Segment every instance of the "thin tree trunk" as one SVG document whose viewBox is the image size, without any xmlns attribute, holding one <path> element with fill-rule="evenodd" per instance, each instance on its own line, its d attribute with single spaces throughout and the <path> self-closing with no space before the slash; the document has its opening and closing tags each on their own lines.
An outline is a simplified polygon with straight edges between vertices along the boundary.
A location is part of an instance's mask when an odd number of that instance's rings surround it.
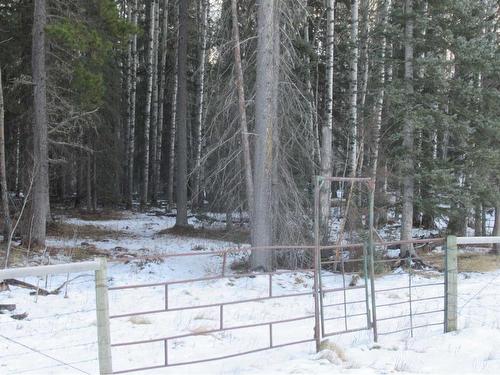
<svg viewBox="0 0 500 375">
<path fill-rule="evenodd" d="M 305 63 L 306 71 L 306 79 L 307 101 L 306 105 L 307 107 L 307 126 L 309 130 L 312 141 L 310 146 L 313 154 L 313 159 L 319 166 L 320 162 L 320 149 L 319 139 L 316 135 L 315 116 L 314 95 L 311 79 L 310 62 L 311 64 L 310 58 L 308 53 L 306 53 Z M 307 9 L 307 0 L 303 0 L 304 14 L 304 20 L 305 24 L 304 29 L 304 41 L 307 45 L 310 43 L 309 28 L 309 17 Z M 312 177 L 318 172 L 312 169 L 311 175 Z"/>
<path fill-rule="evenodd" d="M 161 59 L 159 72 L 160 72 L 159 100 L 158 119 L 158 123 L 157 144 L 156 148 L 157 152 L 156 159 L 156 164 L 154 170 L 156 186 L 155 190 L 158 195 L 161 191 L 161 171 L 162 151 L 163 137 L 165 96 L 166 84 L 166 68 L 168 44 L 168 0 L 164 0 L 163 7 L 163 13 L 161 37 Z"/>
<path fill-rule="evenodd" d="M 207 34 L 208 4 L 209 5 L 207 0 L 199 0 L 200 22 L 200 36 L 198 52 L 198 59 L 199 63 L 196 87 L 196 98 L 195 133 L 196 148 L 195 161 L 195 172 L 193 184 L 193 206 L 198 206 L 200 197 L 201 156 L 202 152 L 202 142 L 204 111 L 204 86 L 205 74 L 206 56 Z"/>
<path fill-rule="evenodd" d="M 87 210 L 90 211 L 92 210 L 92 164 L 91 157 L 92 159 L 91 153 L 87 153 L 86 162 L 86 202 Z"/>
<path fill-rule="evenodd" d="M 145 116 L 144 125 L 143 166 L 143 171 L 141 189 L 141 208 L 144 209 L 148 202 L 149 171 L 150 143 L 151 104 L 152 100 L 153 76 L 154 41 L 155 8 L 156 8 L 154 0 L 150 5 L 149 20 L 149 32 L 148 36 L 147 59 L 146 88 L 146 95 L 144 115 Z"/>
<path fill-rule="evenodd" d="M 131 87 L 129 125 L 128 141 L 127 145 L 128 149 L 127 154 L 127 166 L 128 164 L 127 173 L 128 182 L 127 195 L 127 208 L 131 210 L 133 201 L 134 163 L 135 140 L 136 104 L 137 72 L 138 59 L 137 46 L 137 33 L 132 36 L 132 47 L 131 54 L 132 59 L 131 72 Z M 134 0 L 132 12 L 132 23 L 136 28 L 138 21 L 138 0 Z"/>
<path fill-rule="evenodd" d="M 152 110 L 151 136 L 150 143 L 151 152 L 150 155 L 150 170 L 151 182 L 150 186 L 151 192 L 151 201 L 156 205 L 157 197 L 157 193 L 156 189 L 157 185 L 155 178 L 156 178 L 155 168 L 157 164 L 157 139 L 159 123 L 158 120 L 158 91 L 159 87 L 158 82 L 158 69 L 159 47 L 159 0 L 155 2 L 154 30 L 153 51 L 153 77 Z"/>
<path fill-rule="evenodd" d="M 276 48 L 276 30 L 275 23 L 279 22 L 278 11 L 278 2 L 274 0 L 259 1 L 258 5 L 257 14 L 258 33 L 255 114 L 256 134 L 254 172 L 254 203 L 252 233 L 252 243 L 253 247 L 271 246 L 273 238 L 272 200 L 273 142 L 274 138 L 273 133 L 276 129 L 277 115 L 275 101 L 278 95 L 276 81 L 278 77 L 278 58 Z M 272 259 L 271 252 L 267 250 L 253 250 L 251 256 L 251 265 L 253 269 L 259 269 L 270 270 L 272 266 Z"/>
<path fill-rule="evenodd" d="M 495 209 L 495 221 L 493 231 L 493 236 L 500 236 L 500 202 L 497 202 Z M 499 254 L 500 252 L 500 244 L 495 244 L 494 247 L 494 253 Z"/>
<path fill-rule="evenodd" d="M 0 68 L 0 185 L 2 205 L 2 215 L 4 223 L 3 230 L 3 241 L 6 242 L 8 241 L 12 228 L 12 224 L 10 216 L 8 196 L 8 191 L 6 175 L 5 150 L 4 123 L 4 104 L 3 93 L 2 76 L 1 65 Z"/>
<path fill-rule="evenodd" d="M 370 58 L 368 48 L 370 32 L 370 20 L 369 16 L 370 10 L 369 0 L 361 0 L 362 14 L 362 43 L 360 60 L 362 67 L 362 75 L 361 90 L 359 100 L 358 116 L 359 122 L 359 127 L 361 134 L 359 145 L 359 156 L 358 175 L 363 175 L 366 143 L 366 135 L 367 131 L 365 123 L 365 119 L 367 116 L 366 101 L 370 67 Z"/>
<path fill-rule="evenodd" d="M 133 60 L 132 53 L 133 37 L 131 34 L 128 39 L 127 54 L 126 81 L 126 101 L 127 105 L 126 112 L 126 117 L 124 133 L 124 142 L 125 158 L 123 162 L 124 164 L 124 185 L 123 192 L 126 200 L 129 195 L 128 188 L 128 176 L 129 172 L 128 168 L 130 155 L 129 154 L 130 151 L 129 146 L 130 131 L 131 121 L 131 105 L 132 83 L 132 68 Z M 132 24 L 132 5 L 130 0 L 127 9 L 127 21 Z"/>
<path fill-rule="evenodd" d="M 335 15 L 335 7 L 334 0 L 328 0 L 326 4 L 327 17 L 326 46 L 327 53 L 326 70 L 326 91 L 325 120 L 322 128 L 321 149 L 321 176 L 332 176 L 332 163 L 333 159 L 332 150 L 333 110 L 333 79 L 334 57 L 334 37 Z M 325 181 L 322 185 L 320 191 L 320 224 L 322 241 L 328 241 L 328 224 L 330 216 L 331 182 Z"/>
<path fill-rule="evenodd" d="M 47 79 L 45 59 L 45 29 L 47 21 L 46 8 L 46 0 L 37 0 L 34 6 L 33 32 L 32 51 L 32 69 L 34 96 L 33 131 L 33 139 L 34 179 L 31 206 L 31 216 L 33 220 L 31 234 L 31 242 L 34 247 L 45 247 L 47 217 L 49 214 L 49 182 L 48 178 L 49 168 L 48 161 L 47 116 L 46 83 Z"/>
<path fill-rule="evenodd" d="M 92 170 L 92 189 L 93 193 L 92 200 L 92 210 L 95 212 L 97 209 L 97 163 L 96 158 L 97 160 L 95 153 L 93 153 L 92 156 L 93 167 Z"/>
<path fill-rule="evenodd" d="M 179 25 L 179 21 L 177 24 L 177 31 L 175 53 L 174 81 L 171 104 L 172 102 L 171 119 L 170 138 L 169 161 L 168 184 L 168 191 L 167 196 L 168 206 L 171 207 L 173 206 L 174 198 L 174 185 L 175 165 L 176 161 L 175 157 L 176 139 L 177 108 L 178 80 L 178 57 Z"/>
<path fill-rule="evenodd" d="M 378 64 L 378 86 L 379 84 L 375 105 L 375 122 L 373 132 L 373 143 L 371 177 L 375 179 L 377 175 L 380 145 L 380 133 L 382 125 L 382 118 L 385 94 L 385 60 L 387 40 L 385 35 L 387 26 L 388 15 L 392 0 L 380 0 L 379 8 L 379 22 L 381 26 L 380 52 Z"/>
<path fill-rule="evenodd" d="M 252 209 L 254 206 L 254 194 L 253 177 L 251 161 L 249 136 L 248 131 L 245 99 L 244 86 L 244 80 L 241 60 L 240 47 L 240 42 L 238 20 L 237 0 L 231 0 L 232 18 L 232 27 L 234 44 L 235 72 L 235 79 L 238 95 L 238 104 L 240 119 L 241 134 L 243 153 L 243 161 L 246 185 L 247 199 L 250 217 L 252 216 Z"/>
<path fill-rule="evenodd" d="M 414 182 L 414 162 L 413 158 L 414 150 L 414 124 L 408 109 L 406 110 L 403 126 L 403 189 L 402 219 L 401 226 L 401 240 L 409 240 L 412 238 L 413 216 Z M 413 95 L 413 35 L 413 0 L 405 0 L 405 13 L 406 17 L 405 30 L 405 63 L 404 76 L 406 91 L 407 101 L 411 102 Z M 412 244 L 401 246 L 401 256 L 404 257 L 415 252 Z"/>
<path fill-rule="evenodd" d="M 359 5 L 358 0 L 351 0 L 351 44 L 352 48 L 350 64 L 350 128 L 351 132 L 350 137 L 350 162 L 351 176 L 355 177 L 358 161 L 358 135 L 357 112 L 358 82 L 358 58 L 359 54 L 358 49 L 359 49 L 358 30 L 358 15 Z"/>
<path fill-rule="evenodd" d="M 176 226 L 182 227 L 188 225 L 187 218 L 187 123 L 187 62 L 188 24 L 189 20 L 188 15 L 188 0 L 179 2 L 179 28 L 177 61 L 178 71 L 177 114 L 177 127 L 176 142 L 177 150 L 176 197 L 176 203 L 177 209 L 176 222 Z"/>
</svg>

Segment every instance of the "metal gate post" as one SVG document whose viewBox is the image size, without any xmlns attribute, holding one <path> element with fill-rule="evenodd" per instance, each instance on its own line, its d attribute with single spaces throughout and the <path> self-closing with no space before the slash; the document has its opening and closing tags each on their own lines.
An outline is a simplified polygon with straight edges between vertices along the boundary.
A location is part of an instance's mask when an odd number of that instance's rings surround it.
<svg viewBox="0 0 500 375">
<path fill-rule="evenodd" d="M 100 266 L 95 272 L 96 304 L 97 325 L 98 345 L 99 373 L 103 375 L 113 374 L 112 365 L 111 345 L 110 332 L 109 308 L 107 278 L 107 262 L 105 257 L 96 258 L 96 260 Z"/>
<path fill-rule="evenodd" d="M 314 331 L 316 346 L 316 351 L 319 352 L 321 343 L 320 316 L 320 283 L 321 262 L 320 241 L 319 211 L 320 207 L 319 196 L 321 177 L 316 175 L 314 186 L 314 238 L 315 244 L 313 261 L 314 263 L 314 294 L 315 316 L 315 324 Z"/>
<path fill-rule="evenodd" d="M 372 310 L 372 326 L 373 330 L 374 340 L 376 343 L 378 340 L 377 320 L 376 311 L 375 281 L 374 279 L 375 275 L 374 264 L 374 247 L 373 238 L 374 216 L 374 206 L 375 180 L 373 179 L 368 183 L 369 195 L 369 221 L 368 240 L 369 260 L 370 282 Z"/>
<path fill-rule="evenodd" d="M 457 251 L 457 236 L 448 236 L 445 251 L 445 304 L 444 311 L 445 332 L 455 331 L 457 328 L 457 272 L 458 268 Z"/>
</svg>

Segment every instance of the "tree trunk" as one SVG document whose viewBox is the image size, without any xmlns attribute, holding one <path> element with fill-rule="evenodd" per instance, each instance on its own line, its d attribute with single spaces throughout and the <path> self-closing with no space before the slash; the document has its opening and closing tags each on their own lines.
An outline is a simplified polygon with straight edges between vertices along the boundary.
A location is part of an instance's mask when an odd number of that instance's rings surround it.
<svg viewBox="0 0 500 375">
<path fill-rule="evenodd" d="M 124 143 L 125 159 L 123 160 L 124 180 L 123 192 L 125 197 L 129 197 L 128 186 L 128 176 L 129 151 L 130 126 L 131 124 L 131 104 L 132 82 L 132 66 L 133 62 L 132 53 L 133 37 L 134 36 L 130 35 L 128 41 L 127 50 L 126 73 L 126 101 L 127 105 L 126 110 L 126 114 L 124 134 Z M 132 24 L 132 5 L 129 0 L 127 8 L 127 21 Z"/>
<path fill-rule="evenodd" d="M 379 86 L 376 98 L 375 107 L 375 119 L 373 131 L 372 163 L 371 173 L 371 177 L 375 179 L 377 175 L 380 145 L 380 133 L 382 125 L 382 118 L 385 94 L 385 60 L 387 40 L 385 35 L 387 26 L 388 15 L 392 0 L 380 0 L 379 9 L 379 22 L 381 26 L 380 51 L 379 60 L 378 62 L 378 84 Z"/>
<path fill-rule="evenodd" d="M 127 144 L 128 149 L 127 152 L 127 174 L 128 182 L 126 204 L 127 208 L 131 210 L 133 201 L 134 163 L 135 139 L 136 96 L 137 80 L 137 67 L 138 63 L 137 42 L 137 33 L 132 36 L 131 56 L 132 60 L 131 69 L 131 88 L 130 101 L 129 130 Z M 132 12 L 132 23 L 136 28 L 138 21 L 138 0 L 134 0 Z"/>
<path fill-rule="evenodd" d="M 45 247 L 47 217 L 50 211 L 49 200 L 49 181 L 48 176 L 49 170 L 48 159 L 47 122 L 47 115 L 46 84 L 47 79 L 45 61 L 45 29 L 47 20 L 45 0 L 37 0 L 34 6 L 33 32 L 32 47 L 32 74 L 34 94 L 33 101 L 34 108 L 33 119 L 33 145 L 34 175 L 31 205 L 31 217 L 32 221 L 31 230 L 31 242 L 34 247 Z M 28 240 L 29 233 L 26 233 L 25 240 Z M 26 231 L 30 231 L 28 227 Z"/>
<path fill-rule="evenodd" d="M 243 161 L 247 196 L 248 210 L 251 218 L 251 212 L 254 205 L 254 191 L 249 138 L 247 122 L 246 107 L 244 88 L 244 80 L 241 60 L 240 47 L 240 39 L 239 34 L 237 0 L 231 0 L 232 18 L 232 28 L 234 44 L 235 72 L 235 79 L 238 95 L 238 106 L 240 118 L 241 137 L 243 152 Z"/>
<path fill-rule="evenodd" d="M 500 236 L 500 202 L 497 202 L 495 209 L 495 221 L 493 231 L 493 236 Z M 500 243 L 499 245 L 498 243 L 494 245 L 494 250 L 492 251 L 496 254 L 500 254 Z"/>
<path fill-rule="evenodd" d="M 413 216 L 414 182 L 414 161 L 413 157 L 414 151 L 414 124 L 410 113 L 411 107 L 405 111 L 405 117 L 403 125 L 403 168 L 402 172 L 403 176 L 403 194 L 402 211 L 401 234 L 401 240 L 409 240 L 412 238 Z M 406 17 L 405 30 L 405 63 L 404 76 L 407 101 L 411 104 L 414 90 L 413 83 L 413 0 L 405 0 L 405 13 Z M 401 246 L 401 256 L 403 257 L 414 253 L 413 244 Z"/>
<path fill-rule="evenodd" d="M 157 164 L 157 139 L 159 123 L 158 120 L 158 91 L 159 87 L 158 80 L 158 69 L 159 47 L 159 0 L 155 2 L 154 30 L 153 51 L 153 82 L 152 105 L 152 114 L 151 133 L 150 146 L 151 150 L 150 157 L 150 172 L 151 182 L 150 186 L 151 194 L 151 200 L 153 204 L 156 204 L 157 198 L 157 193 L 156 188 L 157 186 L 155 178 L 156 178 L 155 168 Z"/>
<path fill-rule="evenodd" d="M 310 147 L 312 151 L 313 159 L 315 163 L 320 164 L 320 152 L 321 148 L 319 142 L 319 137 L 317 137 L 315 118 L 315 113 L 314 96 L 312 83 L 311 81 L 310 58 L 307 52 L 304 63 L 306 70 L 306 78 L 307 101 L 306 105 L 307 111 L 307 127 L 309 130 L 311 139 L 312 139 Z M 304 16 L 304 41 L 308 46 L 310 42 L 309 29 L 309 14 L 307 10 L 307 0 L 303 0 Z M 317 172 L 314 168 L 311 172 L 312 178 Z"/>
<path fill-rule="evenodd" d="M 170 138 L 169 161 L 167 202 L 170 209 L 173 205 L 174 199 L 174 177 L 176 158 L 175 160 L 176 137 L 177 108 L 178 80 L 178 55 L 179 27 L 177 27 L 176 45 L 175 50 L 176 52 L 174 72 L 174 83 L 171 104 L 172 102 L 171 119 Z"/>
<path fill-rule="evenodd" d="M 276 22 L 279 22 L 279 15 L 278 2 L 274 0 L 262 0 L 258 3 L 257 16 L 258 32 L 257 55 L 256 93 L 255 106 L 255 118 L 256 132 L 254 172 L 254 201 L 252 235 L 252 247 L 263 247 L 272 245 L 273 236 L 272 201 L 273 143 L 277 119 L 277 107 L 274 102 L 278 95 L 276 82 L 278 78 L 279 64 L 279 53 L 276 49 Z M 270 250 L 253 250 L 251 256 L 251 265 L 253 269 L 271 270 L 272 266 L 272 258 Z"/>
<path fill-rule="evenodd" d="M 334 0 L 328 0 L 326 4 L 327 17 L 326 46 L 327 51 L 326 70 L 326 77 L 325 120 L 322 128 L 321 149 L 321 176 L 332 176 L 332 163 L 333 159 L 332 150 L 333 110 L 333 79 L 334 57 L 334 37 L 335 15 Z M 330 216 L 331 198 L 331 182 L 326 181 L 321 185 L 320 194 L 320 234 L 322 242 L 327 242 L 329 233 L 328 226 Z"/>
<path fill-rule="evenodd" d="M 209 6 L 208 0 L 199 0 L 200 25 L 198 53 L 198 63 L 199 61 L 198 73 L 196 77 L 196 91 L 195 98 L 196 102 L 195 106 L 196 110 L 195 121 L 195 139 L 196 143 L 195 154 L 195 171 L 193 185 L 193 206 L 198 206 L 200 197 L 201 158 L 202 150 L 202 143 L 204 112 L 204 88 L 205 74 L 206 56 L 207 34 L 208 4 Z"/>
<path fill-rule="evenodd" d="M 179 25 L 177 67 L 178 65 L 177 118 L 177 132 L 176 137 L 177 155 L 176 192 L 176 203 L 177 209 L 176 222 L 176 226 L 181 227 L 188 225 L 187 218 L 187 122 L 187 52 L 188 24 L 189 20 L 188 15 L 188 0 L 179 2 Z"/>
<path fill-rule="evenodd" d="M 156 148 L 157 152 L 156 159 L 156 164 L 154 170 L 155 175 L 154 180 L 156 184 L 155 190 L 158 196 L 161 191 L 161 173 L 162 151 L 163 137 L 165 96 L 166 84 L 166 68 L 168 44 L 168 0 L 164 0 L 163 7 L 162 29 L 161 34 L 161 59 L 159 72 L 160 76 L 159 95 L 158 123 L 157 144 Z"/>
<path fill-rule="evenodd" d="M 359 4 L 358 0 L 351 0 L 351 44 L 352 48 L 350 64 L 350 128 L 351 132 L 350 137 L 350 164 L 351 176 L 355 178 L 358 161 L 358 136 L 357 113 L 358 81 L 358 58 L 359 54 L 358 25 L 358 12 Z"/>
<path fill-rule="evenodd" d="M 0 185 L 2 205 L 2 215 L 4 223 L 3 230 L 3 241 L 6 242 L 8 241 L 12 228 L 12 224 L 10 216 L 8 196 L 8 190 L 6 176 L 5 149 L 4 124 L 4 101 L 3 96 L 2 75 L 1 66 L 0 69 Z"/>
<path fill-rule="evenodd" d="M 148 36 L 147 59 L 146 94 L 144 117 L 145 115 L 144 125 L 144 134 L 143 157 L 143 171 L 141 189 L 141 209 L 145 208 L 148 202 L 149 172 L 150 144 L 151 103 L 152 101 L 153 77 L 154 42 L 155 17 L 156 3 L 154 0 L 150 5 L 149 20 L 149 32 Z"/>
<path fill-rule="evenodd" d="M 92 164 L 91 166 L 92 160 L 92 156 L 90 152 L 87 153 L 86 162 L 86 201 L 87 211 L 91 212 L 92 208 Z"/>
<path fill-rule="evenodd" d="M 363 175 L 365 150 L 366 146 L 366 135 L 367 131 L 365 123 L 365 119 L 367 116 L 366 101 L 370 67 L 370 57 L 368 52 L 368 48 L 370 32 L 370 8 L 368 0 L 361 0 L 362 14 L 362 41 L 360 62 L 362 67 L 362 78 L 358 112 L 359 126 L 361 133 L 359 145 L 359 152 L 358 175 Z"/>
</svg>

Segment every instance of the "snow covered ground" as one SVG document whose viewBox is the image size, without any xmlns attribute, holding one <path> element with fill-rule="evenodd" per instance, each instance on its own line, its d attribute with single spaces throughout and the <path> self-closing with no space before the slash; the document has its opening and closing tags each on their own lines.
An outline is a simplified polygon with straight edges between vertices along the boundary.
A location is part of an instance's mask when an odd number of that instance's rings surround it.
<svg viewBox="0 0 500 375">
<path fill-rule="evenodd" d="M 224 360 L 143 372 L 149 374 L 187 374 L 192 373 L 215 374 L 323 374 L 337 372 L 358 374 L 393 373 L 500 373 L 500 270 L 484 273 L 459 274 L 459 331 L 442 335 L 442 325 L 416 329 L 413 338 L 406 332 L 381 337 L 378 343 L 373 342 L 371 332 L 366 330 L 330 337 L 328 349 L 316 354 L 313 343 L 290 346 Z M 0 374 L 97 374 L 96 325 L 93 274 L 79 274 L 60 295 L 32 296 L 29 290 L 16 288 L 0 294 L 0 304 L 17 304 L 16 312 L 0 314 Z M 174 218 L 134 214 L 121 220 L 93 221 L 69 218 L 64 221 L 77 225 L 92 225 L 124 232 L 120 238 L 97 241 L 82 238 L 50 239 L 49 246 L 64 247 L 77 245 L 84 241 L 111 253 L 118 247 L 144 254 L 170 254 L 218 249 L 235 245 L 227 242 L 156 234 L 161 230 L 174 225 Z M 219 308 L 206 308 L 181 312 L 172 312 L 113 319 L 111 326 L 112 342 L 141 340 L 209 330 L 219 326 Z M 170 258 L 163 262 L 109 263 L 108 274 L 110 286 L 129 285 L 208 276 L 221 270 L 220 256 L 201 256 Z M 268 344 L 268 326 L 171 340 L 168 349 L 169 359 L 172 363 L 197 360 L 260 348 Z M 268 278 L 264 276 L 233 278 L 169 286 L 170 307 L 196 305 L 265 296 L 268 290 Z M 232 326 L 312 315 L 314 311 L 313 298 L 307 295 L 227 306 L 224 311 L 224 326 Z M 164 286 L 109 292 L 111 315 L 164 308 Z M 163 343 L 113 348 L 114 370 L 163 364 L 164 355 Z M 274 345 L 313 337 L 314 319 L 304 320 L 273 326 Z M 273 292 L 278 295 L 311 291 L 312 277 L 306 272 L 297 272 L 273 277 Z M 407 285 L 407 273 L 396 271 L 377 279 L 377 290 Z M 408 300 L 408 290 L 397 290 L 380 294 L 378 304 Z M 376 310 L 379 318 L 408 314 L 408 303 Z M 414 288 L 412 299 L 443 295 L 442 286 Z M 396 330 L 409 326 L 409 318 L 382 321 L 379 327 L 380 332 Z M 45 280 L 29 279 L 25 280 L 51 290 L 62 284 L 68 276 L 60 275 Z M 442 309 L 442 299 L 413 304 L 413 312 Z M 412 284 L 440 283 L 442 277 L 436 274 L 420 274 L 413 277 Z M 444 315 L 440 312 L 418 316 L 419 321 L 413 321 L 414 325 L 441 322 Z M 349 328 L 363 327 L 367 319 L 363 316 L 348 319 Z M 364 289 L 348 291 L 347 301 L 362 300 Z M 363 313 L 365 304 L 348 305 L 348 314 Z M 329 286 L 341 286 L 341 280 L 337 274 L 324 279 Z M 328 324 L 327 331 L 342 329 L 343 319 Z M 341 302 L 342 295 L 334 293 L 327 295 L 331 302 Z M 11 314 L 29 313 L 25 320 L 13 320 Z M 328 311 L 329 316 L 338 316 L 344 312 L 335 307 Z"/>
</svg>

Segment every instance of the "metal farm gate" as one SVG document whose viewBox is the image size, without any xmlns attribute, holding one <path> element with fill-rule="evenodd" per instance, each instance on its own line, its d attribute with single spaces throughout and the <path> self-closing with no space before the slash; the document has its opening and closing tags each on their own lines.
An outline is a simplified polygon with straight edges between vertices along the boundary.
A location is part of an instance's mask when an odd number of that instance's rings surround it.
<svg viewBox="0 0 500 375">
<path fill-rule="evenodd" d="M 211 264 L 211 269 L 207 276 L 201 277 L 169 279 L 161 282 L 130 285 L 122 284 L 109 287 L 110 297 L 116 294 L 131 293 L 127 298 L 155 301 L 152 305 L 140 303 L 130 305 L 128 310 L 111 313 L 111 351 L 126 350 L 119 358 L 132 356 L 137 347 L 147 345 L 150 361 L 130 361 L 128 366 L 116 363 L 112 365 L 114 374 L 209 362 L 291 345 L 314 342 L 318 351 L 323 339 L 331 336 L 372 330 L 374 342 L 379 336 L 407 332 L 412 335 L 416 329 L 444 324 L 445 308 L 445 282 L 437 273 L 432 279 L 419 273 L 422 260 L 441 261 L 444 271 L 443 255 L 433 253 L 430 249 L 443 243 L 443 239 L 429 239 L 389 242 L 373 242 L 374 203 L 373 180 L 366 178 L 344 178 L 318 177 L 315 185 L 314 224 L 315 244 L 302 246 L 274 246 L 263 248 L 243 248 L 164 255 L 163 260 L 175 262 L 198 259 L 197 264 Z M 355 197 L 359 206 L 367 203 L 368 209 L 361 211 L 363 215 L 356 223 L 363 223 L 362 235 L 357 242 L 347 243 L 342 238 L 346 221 L 340 224 L 340 236 L 336 244 L 320 244 L 319 193 L 323 183 L 358 183 L 368 188 L 365 198 Z M 245 350 L 222 349 L 203 356 L 182 357 L 177 350 L 182 340 L 203 339 L 216 336 L 221 343 L 226 336 L 245 330 L 258 330 L 259 345 L 247 345 Z M 188 319 L 189 314 L 210 314 L 211 325 L 180 330 L 174 323 L 170 333 L 152 331 L 143 336 L 135 335 L 140 330 L 130 331 L 130 320 L 162 319 L 166 326 L 172 322 L 171 313 L 179 313 L 181 319 Z M 245 261 L 253 250 L 272 251 L 275 256 L 290 254 L 307 261 L 297 262 L 296 268 L 267 272 L 251 272 L 233 265 Z M 400 277 L 393 282 L 375 276 L 386 266 L 399 262 L 399 271 L 409 274 L 403 286 Z M 384 255 L 388 249 L 410 243 L 417 247 L 418 257 L 388 258 Z M 192 296 L 196 284 L 203 286 L 211 285 L 209 292 L 218 291 L 217 297 Z M 243 280 L 251 286 L 247 293 L 239 294 L 230 288 Z M 250 316 L 244 312 L 256 310 L 269 303 L 269 309 Z M 297 280 L 297 287 L 284 283 L 284 278 Z M 288 314 L 275 313 L 276 306 Z M 306 333 L 301 336 L 293 336 L 294 331 Z M 427 289 L 433 292 L 422 294 L 418 291 Z M 208 257 L 205 263 L 199 261 L 202 257 Z"/>
</svg>

